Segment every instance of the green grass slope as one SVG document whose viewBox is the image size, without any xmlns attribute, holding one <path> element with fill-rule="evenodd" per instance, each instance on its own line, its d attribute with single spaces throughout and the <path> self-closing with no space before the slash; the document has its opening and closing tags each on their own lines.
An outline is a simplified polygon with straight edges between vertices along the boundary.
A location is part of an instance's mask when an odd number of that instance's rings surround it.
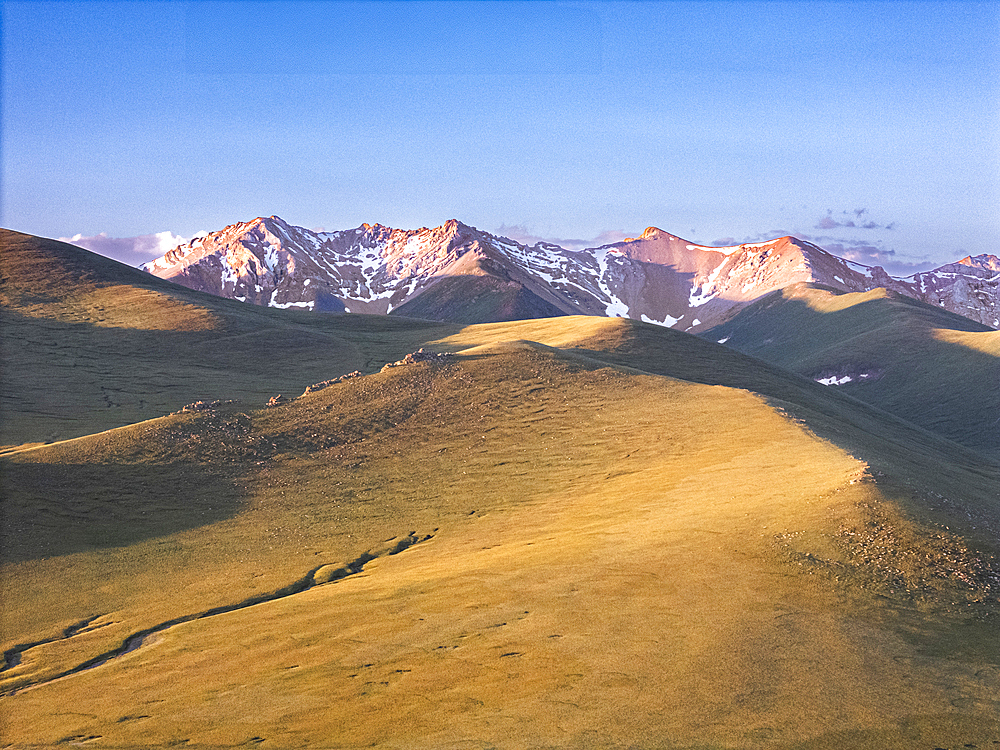
<svg viewBox="0 0 1000 750">
<path fill-rule="evenodd" d="M 724 340 L 726 346 L 809 377 L 852 377 L 851 381 L 832 387 L 997 459 L 1000 452 L 1000 333 L 966 318 L 880 289 L 864 293 L 842 293 L 810 285 L 797 285 L 768 296 L 745 309 L 728 322 L 702 334 L 707 340 Z"/>
<path fill-rule="evenodd" d="M 316 315 L 301 311 L 271 310 L 194 292 L 72 245 L 0 229 L 0 354 L 4 363 L 0 391 L 0 446 L 67 439 L 164 415 L 196 400 L 237 399 L 261 406 L 273 395 L 299 396 L 306 385 L 356 370 L 370 371 L 413 350 L 430 335 L 445 329 L 438 325 L 397 319 Z"/>
<path fill-rule="evenodd" d="M 989 746 L 1000 741 L 1000 661 L 998 657 L 1000 471 L 959 446 L 843 395 L 725 348 L 666 329 L 622 320 L 569 317 L 441 330 L 428 347 L 456 354 L 349 379 L 272 408 L 253 410 L 239 404 L 175 415 L 0 457 L 4 499 L 2 738 L 14 746 L 163 747 L 462 747 L 887 748 Z"/>
</svg>

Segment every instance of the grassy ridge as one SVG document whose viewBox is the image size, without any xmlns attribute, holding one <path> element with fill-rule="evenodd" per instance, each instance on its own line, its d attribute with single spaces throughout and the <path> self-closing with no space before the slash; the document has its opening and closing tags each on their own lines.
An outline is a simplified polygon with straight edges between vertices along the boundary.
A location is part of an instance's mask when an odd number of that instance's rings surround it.
<svg viewBox="0 0 1000 750">
<path fill-rule="evenodd" d="M 770 295 L 742 311 L 730 321 L 703 334 L 709 340 L 725 339 L 726 346 L 811 378 L 851 375 L 854 381 L 837 386 L 840 390 L 996 459 L 1000 456 L 1000 424 L 995 417 L 1000 411 L 1000 333 L 961 316 L 879 289 L 866 293 L 844 294 L 808 285 L 799 285 Z M 871 374 L 866 379 L 859 378 L 862 372 Z"/>
<path fill-rule="evenodd" d="M 259 406 L 278 393 L 295 397 L 309 384 L 356 370 L 371 371 L 416 349 L 425 338 L 448 328 L 438 324 L 397 319 L 369 320 L 362 316 L 327 316 L 298 311 L 270 310 L 195 292 L 65 243 L 0 229 L 0 348 L 5 366 L 0 392 L 0 446 L 72 438 L 166 414 L 196 400 L 237 399 Z"/>
</svg>

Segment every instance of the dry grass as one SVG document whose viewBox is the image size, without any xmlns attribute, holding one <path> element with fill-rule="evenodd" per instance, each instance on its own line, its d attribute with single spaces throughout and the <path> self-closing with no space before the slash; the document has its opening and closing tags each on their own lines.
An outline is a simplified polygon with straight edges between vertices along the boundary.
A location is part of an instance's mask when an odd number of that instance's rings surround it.
<svg viewBox="0 0 1000 750">
<path fill-rule="evenodd" d="M 739 313 L 734 319 L 702 334 L 710 341 L 725 339 L 727 346 L 810 378 L 851 375 L 855 381 L 839 386 L 838 390 L 975 450 L 992 462 L 1000 461 L 1000 388 L 1000 338 L 995 330 L 947 311 L 881 290 L 845 295 L 823 287 L 801 285 L 771 294 Z"/>
<path fill-rule="evenodd" d="M 141 472 L 194 457 L 203 468 L 183 485 L 149 489 L 149 503 L 169 493 L 186 498 L 211 475 L 234 480 L 242 498 L 229 518 L 123 546 L 21 563 L 6 570 L 17 617 L 7 617 L 8 632 L 58 637 L 75 622 L 98 617 L 81 632 L 23 652 L 21 665 L 5 674 L 9 688 L 39 682 L 113 649 L 129 635 L 168 620 L 278 590 L 323 565 L 338 567 L 411 532 L 431 539 L 365 565 L 359 573 L 278 600 L 176 625 L 121 659 L 3 698 L 10 739 L 41 744 L 95 736 L 94 745 L 237 745 L 261 738 L 263 746 L 720 746 L 905 747 L 907 740 L 987 742 L 994 734 L 1000 673 L 986 647 L 995 631 L 975 590 L 947 577 L 922 600 L 892 594 L 874 561 L 856 560 L 842 530 L 867 507 L 879 507 L 884 523 L 910 524 L 905 540 L 884 542 L 889 548 L 932 549 L 932 537 L 886 498 L 857 459 L 815 436 L 753 394 L 610 368 L 524 343 L 484 345 L 446 365 L 415 364 L 332 386 L 284 406 L 248 414 L 249 429 L 234 438 L 244 455 L 225 471 L 219 423 L 245 423 L 236 413 L 181 417 L 17 454 L 11 465 L 106 465 L 112 455 Z"/>
</svg>

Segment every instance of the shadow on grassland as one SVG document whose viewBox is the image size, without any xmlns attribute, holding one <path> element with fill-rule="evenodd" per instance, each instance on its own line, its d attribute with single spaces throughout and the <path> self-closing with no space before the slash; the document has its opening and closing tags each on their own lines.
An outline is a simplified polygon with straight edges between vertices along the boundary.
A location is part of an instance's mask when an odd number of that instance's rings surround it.
<svg viewBox="0 0 1000 750">
<path fill-rule="evenodd" d="M 926 507 L 927 491 L 953 499 L 1000 535 L 1000 467 L 987 452 L 980 453 L 871 404 L 730 349 L 691 336 L 630 321 L 624 322 L 578 343 L 572 351 L 610 363 L 699 383 L 744 389 L 761 395 L 773 406 L 799 420 L 816 435 L 868 462 L 872 470 L 895 478 L 897 497 L 911 497 L 911 488 L 922 487 L 920 506 Z"/>
<path fill-rule="evenodd" d="M 212 523 L 233 516 L 241 506 L 242 493 L 233 481 L 194 464 L 174 463 L 169 465 L 96 463 L 32 463 L 4 460 L 0 464 L 0 540 L 2 544 L 0 562 L 11 563 L 126 545 Z"/>
</svg>

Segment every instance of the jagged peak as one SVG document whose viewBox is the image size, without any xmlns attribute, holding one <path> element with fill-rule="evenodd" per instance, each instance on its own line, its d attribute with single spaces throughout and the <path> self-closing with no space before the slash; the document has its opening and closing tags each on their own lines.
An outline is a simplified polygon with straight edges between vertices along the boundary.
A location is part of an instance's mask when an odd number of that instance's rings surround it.
<svg viewBox="0 0 1000 750">
<path fill-rule="evenodd" d="M 441 225 L 432 229 L 421 228 L 420 232 L 428 232 L 433 235 L 446 237 L 450 243 L 464 243 L 474 239 L 482 239 L 487 235 L 476 228 L 466 224 L 456 219 L 449 219 Z"/>
<path fill-rule="evenodd" d="M 681 238 L 654 226 L 648 226 L 638 238 L 626 238 L 623 242 L 649 241 L 664 240 L 672 241 L 679 240 L 684 241 Z"/>
<path fill-rule="evenodd" d="M 454 218 L 446 221 L 441 228 L 450 231 L 457 232 L 455 233 L 467 232 L 482 233 L 478 229 L 459 220 Z"/>
<path fill-rule="evenodd" d="M 279 217 L 275 216 L 266 217 L 264 216 L 259 216 L 247 221 L 231 224 L 216 232 L 210 232 L 209 235 L 226 235 L 241 234 L 256 229 L 270 230 L 269 221 L 272 226 L 277 225 L 283 228 L 290 227 L 287 223 Z"/>
<path fill-rule="evenodd" d="M 269 222 L 278 224 L 284 226 L 289 226 L 285 221 L 276 215 L 272 215 L 270 216 L 259 216 L 249 221 L 232 225 L 230 226 L 258 226 L 265 225 Z"/>
<path fill-rule="evenodd" d="M 816 251 L 827 255 L 831 255 L 830 253 L 814 243 L 798 238 L 792 235 L 786 235 L 761 243 L 750 243 L 753 245 L 791 245 L 802 250 L 807 250 Z"/>
<path fill-rule="evenodd" d="M 1000 257 L 990 254 L 982 254 L 974 256 L 970 255 L 957 261 L 957 264 L 993 271 L 1000 271 Z"/>
<path fill-rule="evenodd" d="M 301 229 L 301 227 L 297 227 L 289 223 L 280 217 L 276 215 L 272 215 L 266 220 L 273 224 L 285 230 L 292 230 Z"/>
<path fill-rule="evenodd" d="M 391 227 L 377 223 L 370 224 L 366 222 L 363 223 L 353 230 L 347 230 L 348 232 L 352 231 L 359 234 L 375 234 L 398 231 Z"/>
<path fill-rule="evenodd" d="M 791 235 L 781 236 L 755 242 L 748 242 L 742 243 L 742 246 L 750 247 L 753 246 L 762 246 L 780 244 L 791 244 L 799 246 L 819 247 L 806 241 L 797 238 Z"/>
</svg>

